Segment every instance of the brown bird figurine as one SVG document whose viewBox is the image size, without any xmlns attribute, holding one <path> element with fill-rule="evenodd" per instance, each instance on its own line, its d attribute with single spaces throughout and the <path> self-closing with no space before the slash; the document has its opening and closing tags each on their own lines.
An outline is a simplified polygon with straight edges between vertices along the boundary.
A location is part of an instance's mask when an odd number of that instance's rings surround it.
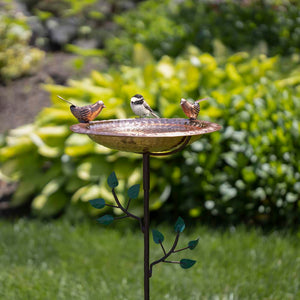
<svg viewBox="0 0 300 300">
<path fill-rule="evenodd" d="M 83 107 L 76 106 L 70 102 L 64 99 L 60 96 L 58 96 L 60 99 L 70 104 L 70 109 L 73 115 L 77 118 L 80 123 L 88 123 L 96 118 L 102 110 L 102 109 L 106 107 L 103 102 L 104 101 L 98 101 L 95 103 L 90 105 L 82 106 Z"/>
<path fill-rule="evenodd" d="M 180 103 L 183 111 L 187 117 L 191 120 L 196 120 L 198 115 L 200 111 L 200 107 L 199 102 L 209 99 L 207 98 L 201 99 L 194 102 L 193 104 L 182 98 Z"/>
</svg>

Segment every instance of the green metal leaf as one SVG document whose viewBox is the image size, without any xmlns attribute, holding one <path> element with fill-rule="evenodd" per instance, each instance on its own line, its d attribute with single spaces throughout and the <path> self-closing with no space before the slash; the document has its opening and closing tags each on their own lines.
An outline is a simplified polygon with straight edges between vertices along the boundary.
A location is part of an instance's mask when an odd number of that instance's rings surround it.
<svg viewBox="0 0 300 300">
<path fill-rule="evenodd" d="M 114 217 L 111 215 L 105 215 L 97 219 L 98 222 L 104 225 L 108 225 L 112 223 L 114 221 Z"/>
<path fill-rule="evenodd" d="M 109 187 L 114 188 L 118 186 L 118 182 L 115 172 L 112 172 L 109 176 L 107 180 L 107 184 L 108 182 Z"/>
<path fill-rule="evenodd" d="M 195 240 L 193 240 L 188 243 L 188 246 L 190 250 L 196 249 L 195 248 L 198 244 L 199 239 Z"/>
<path fill-rule="evenodd" d="M 155 229 L 152 229 L 153 239 L 156 244 L 159 244 L 163 242 L 164 241 L 164 237 L 162 233 Z"/>
<path fill-rule="evenodd" d="M 138 184 L 131 186 L 128 190 L 128 197 L 132 199 L 136 199 L 138 196 L 140 188 L 140 184 Z"/>
<path fill-rule="evenodd" d="M 97 199 L 91 200 L 89 200 L 89 202 L 94 208 L 101 209 L 105 207 L 105 200 L 101 198 Z"/>
<path fill-rule="evenodd" d="M 195 260 L 185 259 L 181 259 L 180 261 L 180 265 L 183 269 L 187 269 L 192 267 L 196 262 Z"/>
<path fill-rule="evenodd" d="M 179 233 L 183 232 L 184 228 L 185 230 L 185 225 L 184 220 L 180 217 L 178 217 L 178 218 L 175 225 L 174 230 L 175 228 L 175 232 Z"/>
</svg>

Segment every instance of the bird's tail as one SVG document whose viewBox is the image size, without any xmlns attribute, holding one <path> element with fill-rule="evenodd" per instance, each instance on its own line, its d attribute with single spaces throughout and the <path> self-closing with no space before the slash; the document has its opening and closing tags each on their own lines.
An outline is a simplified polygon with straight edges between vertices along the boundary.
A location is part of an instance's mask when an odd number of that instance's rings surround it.
<svg viewBox="0 0 300 300">
<path fill-rule="evenodd" d="M 154 116 L 156 118 L 161 118 L 152 111 L 151 113 L 153 117 Z"/>
<path fill-rule="evenodd" d="M 74 106 L 74 104 L 67 100 L 66 100 L 60 96 L 58 94 L 57 97 L 66 102 Z"/>
<path fill-rule="evenodd" d="M 194 102 L 197 103 L 198 103 L 205 100 L 208 100 L 210 98 L 202 98 L 204 99 L 200 99 L 196 101 Z"/>
</svg>

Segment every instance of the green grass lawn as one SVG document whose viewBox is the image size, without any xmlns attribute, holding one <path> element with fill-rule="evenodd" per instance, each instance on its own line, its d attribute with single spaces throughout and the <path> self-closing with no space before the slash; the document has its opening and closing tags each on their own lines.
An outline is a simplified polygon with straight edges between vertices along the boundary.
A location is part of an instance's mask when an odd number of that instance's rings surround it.
<svg viewBox="0 0 300 300">
<path fill-rule="evenodd" d="M 143 241 L 141 232 L 121 229 L 129 225 L 126 221 L 120 221 L 117 228 L 113 226 L 106 228 L 102 225 L 85 223 L 73 225 L 66 221 L 43 222 L 19 220 L 15 222 L 0 221 L 0 299 L 12 300 L 70 299 L 139 300 L 143 299 Z M 184 231 L 179 242 L 179 247 L 184 247 L 190 239 L 200 238 L 198 247 L 194 251 L 189 250 L 177 253 L 170 258 L 188 258 L 197 260 L 197 264 L 190 269 L 185 270 L 174 264 L 159 264 L 154 267 L 154 273 L 151 279 L 151 299 L 191 300 L 210 299 L 230 300 L 239 299 L 300 299 L 300 239 L 298 235 L 278 233 L 263 234 L 257 230 L 247 230 L 240 228 L 223 232 L 205 228 L 199 226 L 192 231 Z M 174 234 L 171 227 L 164 226 L 156 228 L 164 233 L 166 241 L 166 249 L 173 243 Z M 158 245 L 151 243 L 151 260 L 159 258 L 162 252 Z"/>
</svg>

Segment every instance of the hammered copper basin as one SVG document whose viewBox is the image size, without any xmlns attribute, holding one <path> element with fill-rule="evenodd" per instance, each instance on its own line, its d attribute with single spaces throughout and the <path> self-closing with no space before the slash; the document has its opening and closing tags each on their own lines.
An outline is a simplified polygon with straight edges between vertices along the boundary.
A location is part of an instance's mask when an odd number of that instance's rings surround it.
<svg viewBox="0 0 300 300">
<path fill-rule="evenodd" d="M 123 151 L 140 153 L 169 151 L 179 146 L 186 137 L 191 137 L 188 144 L 190 144 L 201 137 L 202 134 L 210 133 L 221 129 L 220 125 L 206 121 L 196 120 L 191 120 L 179 118 L 173 118 L 169 119 L 165 118 L 154 119 L 138 118 L 136 119 L 119 119 L 107 120 L 76 124 L 71 126 L 71 130 L 77 133 L 86 134 L 97 143 L 109 148 Z"/>
</svg>

